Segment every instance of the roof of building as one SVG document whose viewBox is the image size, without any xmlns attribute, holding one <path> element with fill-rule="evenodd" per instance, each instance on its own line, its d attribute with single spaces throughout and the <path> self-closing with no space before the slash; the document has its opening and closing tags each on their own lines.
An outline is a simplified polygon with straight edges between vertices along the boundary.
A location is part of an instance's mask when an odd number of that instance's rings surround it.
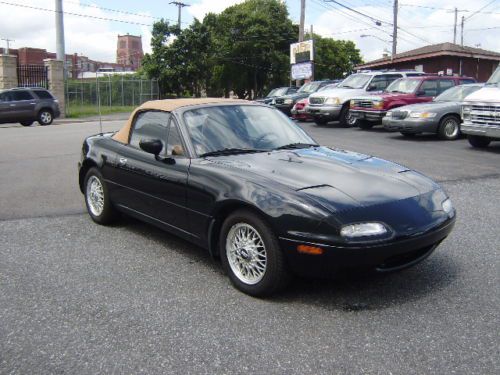
<svg viewBox="0 0 500 375">
<path fill-rule="evenodd" d="M 357 66 L 358 69 L 387 65 L 393 63 L 439 56 L 456 56 L 480 58 L 500 61 L 500 52 L 490 51 L 479 48 L 463 46 L 447 42 L 433 45 L 426 46 L 397 54 L 392 59 L 390 56 L 368 62 Z"/>
<path fill-rule="evenodd" d="M 129 139 L 129 135 L 132 125 L 133 120 L 137 112 L 148 110 L 157 110 L 170 112 L 182 107 L 194 105 L 225 103 L 244 103 L 246 104 L 251 103 L 245 100 L 237 99 L 215 98 L 183 98 L 181 99 L 173 99 L 161 100 L 147 101 L 137 108 L 134 111 L 130 116 L 127 122 L 113 137 L 113 139 L 122 143 L 128 143 Z"/>
</svg>

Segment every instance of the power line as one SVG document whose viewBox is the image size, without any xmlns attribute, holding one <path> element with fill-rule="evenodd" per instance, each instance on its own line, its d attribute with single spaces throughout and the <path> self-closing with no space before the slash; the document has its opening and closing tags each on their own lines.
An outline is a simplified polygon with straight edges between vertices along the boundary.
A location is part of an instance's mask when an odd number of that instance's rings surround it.
<svg viewBox="0 0 500 375">
<path fill-rule="evenodd" d="M 492 4 L 498 0 L 493 0 L 487 4 L 486 5 L 482 7 L 478 10 L 474 12 L 470 15 L 464 18 L 466 19 L 463 20 L 468 20 L 478 13 Z"/>
<path fill-rule="evenodd" d="M 401 3 L 400 6 L 405 7 L 414 7 L 427 9 L 436 10 L 443 10 L 451 12 L 455 11 L 454 10 L 453 8 L 449 8 L 439 7 L 420 5 L 416 4 L 405 3 Z M 476 13 L 489 14 L 500 14 L 500 12 L 487 11 L 485 12 L 480 11 L 476 11 Z M 465 9 L 461 9 L 460 12 L 474 12 L 471 10 Z"/>
</svg>

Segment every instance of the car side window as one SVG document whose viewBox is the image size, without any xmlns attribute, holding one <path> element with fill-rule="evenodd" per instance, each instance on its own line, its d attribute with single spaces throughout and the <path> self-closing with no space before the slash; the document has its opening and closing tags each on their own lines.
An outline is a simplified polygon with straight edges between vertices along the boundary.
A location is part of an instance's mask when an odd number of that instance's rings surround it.
<svg viewBox="0 0 500 375">
<path fill-rule="evenodd" d="M 449 79 L 442 79 L 440 80 L 439 81 L 439 94 L 440 94 L 450 88 L 455 86 L 455 84 L 453 80 Z"/>
<path fill-rule="evenodd" d="M 369 86 L 371 89 L 371 91 L 378 91 L 383 90 L 388 86 L 387 81 L 384 75 L 377 75 L 379 76 L 374 76 L 369 85 Z"/>
<path fill-rule="evenodd" d="M 460 85 L 464 84 L 468 84 L 475 83 L 475 81 L 471 79 L 460 79 L 459 82 Z"/>
<path fill-rule="evenodd" d="M 422 91 L 425 93 L 424 96 L 434 97 L 438 95 L 438 85 L 437 80 L 426 80 L 421 84 L 420 91 Z"/>
<path fill-rule="evenodd" d="M 27 91 L 12 91 L 11 93 L 12 99 L 13 101 L 32 100 L 33 98 L 33 96 Z"/>
<path fill-rule="evenodd" d="M 385 77 L 387 82 L 386 87 L 390 84 L 397 79 L 402 78 L 402 75 L 400 74 L 386 74 Z"/>
<path fill-rule="evenodd" d="M 42 90 L 34 90 L 34 93 L 41 99 L 53 99 L 53 97 L 48 91 Z"/>
<path fill-rule="evenodd" d="M 184 148 L 180 134 L 176 124 L 173 120 L 170 122 L 167 141 L 167 145 L 166 154 L 172 156 L 184 156 L 185 154 Z"/>
<path fill-rule="evenodd" d="M 0 102 L 6 102 L 10 101 L 10 99 L 8 95 L 8 93 L 1 93 L 0 96 Z"/>
<path fill-rule="evenodd" d="M 167 138 L 169 121 L 171 116 L 170 113 L 159 111 L 148 111 L 139 113 L 135 118 L 129 142 L 129 145 L 140 149 L 139 144 L 142 139 L 159 139 L 163 145 L 163 150 L 165 150 L 166 145 L 165 143 Z"/>
</svg>

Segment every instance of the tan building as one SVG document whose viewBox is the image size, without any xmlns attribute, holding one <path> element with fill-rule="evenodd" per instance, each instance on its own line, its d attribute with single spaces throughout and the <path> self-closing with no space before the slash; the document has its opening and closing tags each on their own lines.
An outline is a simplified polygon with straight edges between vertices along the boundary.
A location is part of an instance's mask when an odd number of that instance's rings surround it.
<svg viewBox="0 0 500 375">
<path fill-rule="evenodd" d="M 140 67 L 143 56 L 144 56 L 142 46 L 142 36 L 126 35 L 118 35 L 117 48 L 117 64 L 121 64 L 131 66 L 133 70 L 137 70 Z"/>
</svg>

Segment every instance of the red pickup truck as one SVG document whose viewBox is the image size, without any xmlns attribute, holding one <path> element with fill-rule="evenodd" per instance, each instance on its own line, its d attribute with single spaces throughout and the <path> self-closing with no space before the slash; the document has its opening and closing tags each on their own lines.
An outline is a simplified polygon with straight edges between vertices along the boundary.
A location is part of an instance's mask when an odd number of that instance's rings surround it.
<svg viewBox="0 0 500 375">
<path fill-rule="evenodd" d="M 389 110 L 406 105 L 432 101 L 437 96 L 449 88 L 462 84 L 472 83 L 476 82 L 474 78 L 466 77 L 440 76 L 434 75 L 432 76 L 425 76 L 401 78 L 390 84 L 383 93 L 364 96 L 352 99 L 350 103 L 350 115 L 356 119 L 356 124 L 363 129 L 368 129 L 377 124 L 381 124 L 381 120 Z"/>
</svg>

